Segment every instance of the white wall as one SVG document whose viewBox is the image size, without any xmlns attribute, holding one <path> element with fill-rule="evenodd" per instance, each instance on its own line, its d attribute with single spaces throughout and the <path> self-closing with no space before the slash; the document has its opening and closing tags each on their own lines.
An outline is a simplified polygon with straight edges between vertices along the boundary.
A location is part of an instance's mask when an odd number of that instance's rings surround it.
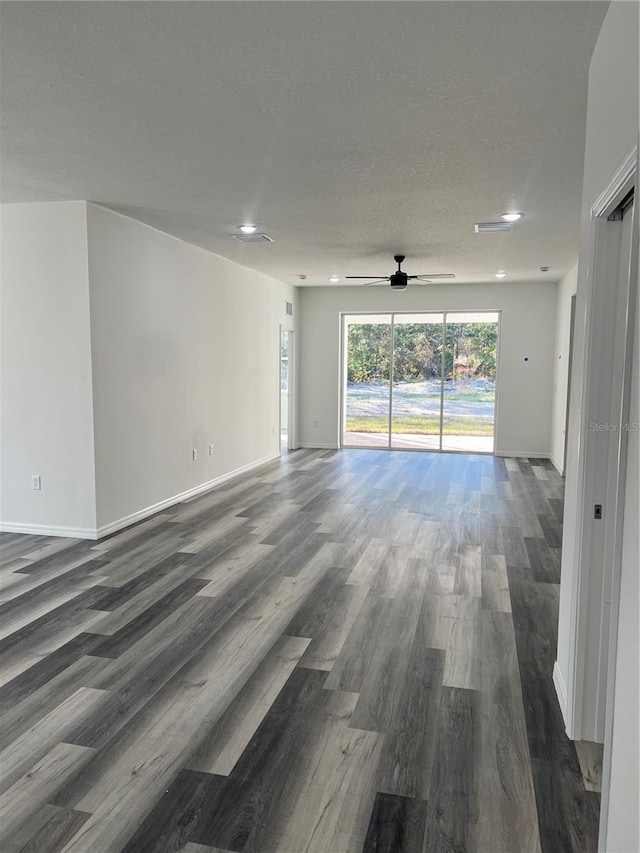
<svg viewBox="0 0 640 853">
<path fill-rule="evenodd" d="M 563 474 L 565 463 L 565 433 L 567 413 L 567 404 L 570 352 L 571 302 L 577 288 L 577 264 L 561 280 L 558 284 L 556 314 L 555 354 L 553 384 L 551 435 L 551 458 L 556 468 Z"/>
<path fill-rule="evenodd" d="M 85 535 L 96 527 L 89 323 L 89 294 L 87 261 L 86 206 L 84 202 L 42 204 L 14 204 L 2 206 L 1 303 L 1 485 L 0 527 L 7 530 Z M 31 490 L 31 477 L 34 473 L 42 476 L 42 491 Z"/>
<path fill-rule="evenodd" d="M 577 474 L 584 401 L 581 391 L 584 369 L 587 270 L 589 261 L 589 214 L 593 204 L 638 139 L 638 55 L 638 7 L 637 3 L 613 1 L 606 15 L 590 66 L 581 228 L 570 410 L 562 567 L 558 648 L 556 669 L 560 678 L 568 685 L 572 670 L 572 642 L 575 632 L 572 616 L 572 591 L 581 567 L 577 563 L 574 535 L 582 509 L 577 487 Z M 619 631 L 622 637 L 632 638 L 626 650 L 618 649 L 619 676 L 616 681 L 614 740 L 619 749 L 612 757 L 610 809 L 616 818 L 608 821 L 608 835 L 603 841 L 603 849 L 610 853 L 628 853 L 638 851 L 638 777 L 631 778 L 628 773 L 629 764 L 638 762 L 638 755 L 628 751 L 638 741 L 638 713 L 628 716 L 625 711 L 629 691 L 634 691 L 637 703 L 638 679 L 637 592 L 631 607 L 623 606 L 620 613 Z M 637 581 L 638 561 L 636 544 L 635 560 L 627 563 L 623 571 L 622 588 L 632 594 Z M 602 589 L 588 588 L 589 611 L 598 611 L 602 598 Z M 587 715 L 593 699 L 588 697 L 584 711 Z"/>
<path fill-rule="evenodd" d="M 2 206 L 1 311 L 1 482 L 0 528 L 7 530 L 93 537 L 144 515 L 156 507 L 279 454 L 279 324 L 295 327 L 297 290 L 93 204 L 70 202 Z M 32 474 L 42 476 L 42 491 L 31 490 Z M 294 319 L 285 314 L 285 301 L 294 302 Z"/>
<path fill-rule="evenodd" d="M 397 293 L 386 287 L 369 288 L 346 286 L 315 288 L 300 288 L 299 324 L 301 337 L 299 399 L 301 444 L 313 446 L 337 446 L 339 442 L 339 366 L 340 312 L 376 311 L 467 310 L 502 310 L 498 374 L 498 402 L 496 422 L 496 453 L 521 455 L 549 455 L 550 442 L 556 298 L 556 283 L 518 284 L 494 283 L 466 285 L 448 284 L 413 287 Z"/>
<path fill-rule="evenodd" d="M 88 226 L 98 528 L 102 529 L 178 495 L 279 453 L 279 323 L 293 324 L 285 312 L 285 300 L 295 302 L 295 289 L 106 209 L 89 204 Z M 192 461 L 192 449 L 197 448 L 198 460 Z M 213 443 L 214 453 L 208 456 L 208 445 Z"/>
</svg>

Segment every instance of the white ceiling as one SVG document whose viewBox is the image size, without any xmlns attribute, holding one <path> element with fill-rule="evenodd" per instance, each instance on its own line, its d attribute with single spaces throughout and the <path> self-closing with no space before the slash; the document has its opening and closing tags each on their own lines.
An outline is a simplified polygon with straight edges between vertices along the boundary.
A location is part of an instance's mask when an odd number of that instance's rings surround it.
<svg viewBox="0 0 640 853">
<path fill-rule="evenodd" d="M 326 284 L 330 274 L 389 274 L 396 251 L 406 254 L 408 273 L 455 272 L 458 281 L 492 281 L 497 268 L 508 269 L 508 281 L 557 279 L 574 264 L 577 251 L 588 64 L 607 3 L 593 2 L 259 2 L 1 3 L 2 201 L 87 199 L 112 207 L 167 232 L 292 284 L 306 273 L 306 284 Z M 476 235 L 472 226 L 514 208 L 527 213 L 511 234 Z M 241 245 L 230 237 L 238 223 L 252 218 L 275 242 L 268 245 Z"/>
</svg>

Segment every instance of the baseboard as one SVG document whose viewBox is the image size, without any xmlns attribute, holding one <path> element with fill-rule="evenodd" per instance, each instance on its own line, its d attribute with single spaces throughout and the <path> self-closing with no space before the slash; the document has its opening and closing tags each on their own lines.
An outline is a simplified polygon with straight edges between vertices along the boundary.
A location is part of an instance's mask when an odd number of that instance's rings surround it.
<svg viewBox="0 0 640 853">
<path fill-rule="evenodd" d="M 85 539 L 89 539 L 94 540 L 98 538 L 98 531 L 94 528 L 77 528 L 43 525 L 24 524 L 7 522 L 0 522 L 0 532 L 16 533 L 33 535 Z"/>
<path fill-rule="evenodd" d="M 530 458 L 550 459 L 550 454 L 547 452 L 514 451 L 501 451 L 495 450 L 494 455 L 498 457 Z"/>
<path fill-rule="evenodd" d="M 554 467 L 561 476 L 564 476 L 564 472 L 563 468 L 558 462 L 553 455 L 550 454 L 548 458 L 552 463 Z"/>
<path fill-rule="evenodd" d="M 168 507 L 208 491 L 230 480 L 276 461 L 281 457 L 278 451 L 263 458 L 231 471 L 214 479 L 171 497 L 96 529 L 86 528 L 77 528 L 0 522 L 0 532 L 17 533 L 45 536 L 53 536 L 97 540 L 146 518 Z"/>
<path fill-rule="evenodd" d="M 567 719 L 568 709 L 568 698 L 566 685 L 561 671 L 556 660 L 554 664 L 553 673 L 553 682 L 561 711 L 563 719 L 565 723 L 565 727 L 568 731 L 568 723 Z"/>
<path fill-rule="evenodd" d="M 97 536 L 93 537 L 100 539 L 115 532 L 131 525 L 169 507 L 209 491 L 218 486 L 235 478 L 269 464 L 280 459 L 280 453 L 276 452 L 253 462 L 233 470 L 225 474 L 178 494 L 110 523 L 99 527 L 97 531 Z"/>
<path fill-rule="evenodd" d="M 299 448 L 306 449 L 340 449 L 339 444 L 335 443 L 313 443 L 301 442 L 299 444 Z"/>
</svg>

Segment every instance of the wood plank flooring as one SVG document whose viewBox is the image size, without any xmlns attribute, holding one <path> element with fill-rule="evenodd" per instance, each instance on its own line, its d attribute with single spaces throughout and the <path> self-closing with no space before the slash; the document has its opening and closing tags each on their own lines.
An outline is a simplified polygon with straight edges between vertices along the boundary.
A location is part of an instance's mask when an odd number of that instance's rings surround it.
<svg viewBox="0 0 640 853">
<path fill-rule="evenodd" d="M 597 849 L 599 793 L 586 789 L 575 748 L 566 738 L 551 679 L 556 644 L 563 482 L 547 461 L 482 456 L 349 450 L 301 451 L 97 543 L 0 533 L 0 850 L 9 853 L 456 853 L 590 853 Z"/>
</svg>

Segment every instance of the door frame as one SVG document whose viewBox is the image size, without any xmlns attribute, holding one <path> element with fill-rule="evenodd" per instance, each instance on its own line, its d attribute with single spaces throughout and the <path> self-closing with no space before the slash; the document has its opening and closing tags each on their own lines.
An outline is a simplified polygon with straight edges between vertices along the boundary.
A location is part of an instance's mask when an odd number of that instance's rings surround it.
<svg viewBox="0 0 640 853">
<path fill-rule="evenodd" d="M 567 387 L 564 426 L 564 441 L 562 470 L 561 475 L 566 477 L 568 439 L 569 433 L 569 425 L 571 394 L 571 376 L 573 360 L 573 353 L 575 326 L 576 308 L 577 293 L 571 294 L 570 309 L 570 323 L 569 346 L 567 374 Z"/>
<path fill-rule="evenodd" d="M 612 544 L 612 574 L 610 620 L 610 628 L 608 636 L 605 710 L 604 715 L 604 749 L 599 841 L 599 851 L 605 853 L 608 823 L 615 694 L 623 540 L 622 538 L 625 502 L 627 464 L 628 433 L 620 429 L 619 433 L 618 456 L 618 473 L 616 485 L 616 514 Z M 638 210 L 638 175 L 640 171 L 639 149 L 635 147 L 630 153 L 621 168 L 631 165 L 626 191 L 633 185 L 634 191 L 634 208 L 631 229 L 631 242 L 625 322 L 622 376 L 622 391 L 620 409 L 620 423 L 628 423 L 629 419 L 634 344 L 636 335 L 640 334 L 640 329 L 635 328 L 640 284 L 639 252 L 637 223 L 640 217 Z"/>
<path fill-rule="evenodd" d="M 295 329 L 288 324 L 280 324 L 279 329 L 278 352 L 278 447 L 280 455 L 282 454 L 282 413 L 280 376 L 281 366 L 281 345 L 283 333 L 288 333 L 289 337 L 288 371 L 287 430 L 287 450 L 294 450 L 298 448 L 297 437 L 297 400 L 296 339 Z"/>
<path fill-rule="evenodd" d="M 405 452 L 416 452 L 474 454 L 489 456 L 496 454 L 498 427 L 499 385 L 499 367 L 501 343 L 502 310 L 485 308 L 477 309 L 443 309 L 433 308 L 427 309 L 419 308 L 413 310 L 409 309 L 397 310 L 352 310 L 339 312 L 340 331 L 339 336 L 339 397 L 338 401 L 339 417 L 339 449 L 391 450 Z M 443 314 L 443 328 L 446 336 L 447 314 L 497 314 L 496 370 L 495 385 L 493 447 L 492 451 L 475 451 L 442 449 L 442 426 L 444 413 L 443 404 L 443 387 L 441 387 L 440 438 L 440 448 L 405 448 L 395 447 L 391 444 L 392 436 L 392 407 L 391 403 L 393 384 L 393 336 L 395 317 L 403 315 L 426 314 Z M 346 318 L 355 315 L 389 316 L 391 329 L 389 432 L 389 446 L 344 445 L 344 433 L 346 422 L 346 389 L 347 383 Z"/>
<path fill-rule="evenodd" d="M 602 404 L 603 383 L 595 383 L 598 370 L 610 379 L 611 409 L 616 408 L 621 424 L 629 399 L 631 354 L 628 350 L 633 338 L 634 316 L 630 315 L 638 273 L 637 247 L 632 255 L 627 277 L 626 295 L 620 293 L 619 249 L 617 255 L 616 280 L 616 296 L 627 300 L 623 310 L 625 319 L 617 347 L 611 349 L 608 366 L 603 368 L 597 333 L 603 313 L 600 297 L 608 287 L 608 299 L 612 298 L 608 273 L 616 238 L 615 229 L 607 228 L 607 218 L 637 183 L 637 149 L 635 145 L 592 206 L 590 213 L 589 246 L 584 313 L 580 321 L 585 331 L 582 346 L 583 371 L 579 383 L 580 393 L 572 401 L 572 406 L 581 404 L 578 438 L 575 491 L 578 496 L 575 528 L 564 533 L 573 537 L 570 603 L 568 672 L 566 686 L 557 665 L 554 669 L 554 681 L 563 709 L 568 736 L 572 739 L 605 742 L 605 756 L 611 744 L 612 703 L 615 684 L 615 662 L 618 628 L 621 557 L 619 537 L 624 508 L 624 483 L 626 468 L 626 433 L 621 428 L 609 434 L 608 454 L 615 455 L 616 469 L 604 493 L 594 483 L 599 453 L 602 460 L 603 449 L 595 447 L 594 434 L 589 427 L 594 407 Z M 594 730 L 586 730 L 584 720 L 585 701 L 593 702 L 586 694 L 585 681 L 588 634 L 596 606 L 600 611 L 598 634 L 600 665 L 598 679 Z M 594 534 L 600 539 L 604 558 L 594 566 L 592 548 Z M 594 520 L 593 500 L 596 494 L 603 495 L 603 519 Z M 623 370 L 619 374 L 613 369 L 622 357 Z M 604 795 L 602 820 L 606 826 L 606 807 Z M 603 779 L 603 795 L 607 782 L 605 765 Z M 594 522 L 602 527 L 594 533 Z M 593 596 L 598 587 L 599 601 Z M 634 215 L 637 219 L 637 194 Z M 597 582 L 596 569 L 602 578 Z"/>
</svg>

